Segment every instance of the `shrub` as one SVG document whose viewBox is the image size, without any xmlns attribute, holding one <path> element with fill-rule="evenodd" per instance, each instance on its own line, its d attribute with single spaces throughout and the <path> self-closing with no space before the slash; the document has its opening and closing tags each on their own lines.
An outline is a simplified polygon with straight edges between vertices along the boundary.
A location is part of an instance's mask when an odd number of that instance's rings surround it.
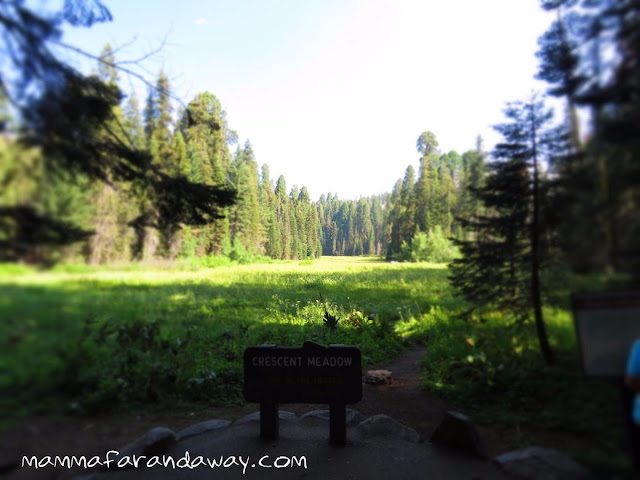
<svg viewBox="0 0 640 480">
<path fill-rule="evenodd" d="M 441 226 L 437 225 L 427 233 L 423 232 L 419 232 L 415 234 L 410 244 L 403 242 L 402 249 L 402 258 L 406 261 L 418 262 L 425 261 L 440 263 L 449 261 L 456 257 L 457 251 L 450 241 L 444 236 Z"/>
</svg>

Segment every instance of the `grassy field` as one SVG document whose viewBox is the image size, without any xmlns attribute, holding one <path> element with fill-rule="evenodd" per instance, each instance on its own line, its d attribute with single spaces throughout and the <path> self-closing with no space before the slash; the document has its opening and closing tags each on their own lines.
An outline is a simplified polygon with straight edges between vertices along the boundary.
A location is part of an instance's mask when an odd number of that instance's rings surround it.
<svg viewBox="0 0 640 480">
<path fill-rule="evenodd" d="M 59 271 L 40 274 L 7 266 L 0 280 L 0 309 L 3 319 L 0 328 L 2 343 L 0 365 L 0 389 L 11 394 L 2 396 L 1 412 L 14 412 L 68 408 L 91 414 L 136 403 L 174 403 L 178 401 L 203 401 L 225 404 L 241 401 L 242 353 L 246 346 L 267 343 L 298 346 L 305 340 L 360 345 L 365 364 L 387 360 L 402 349 L 402 339 L 392 331 L 395 320 L 424 312 L 441 299 L 442 289 L 446 289 L 446 272 L 441 265 L 391 265 L 367 258 L 327 258 L 317 261 L 288 262 L 260 265 L 229 266 L 193 271 L 181 269 L 97 270 L 79 268 L 80 272 Z M 324 306 L 341 319 L 338 329 L 331 331 L 323 325 Z"/>
<path fill-rule="evenodd" d="M 577 455 L 602 456 L 604 463 L 621 462 L 616 386 L 582 378 L 566 290 L 559 290 L 545 313 L 558 361 L 553 367 L 544 366 L 538 353 L 532 326 L 512 327 L 498 313 L 470 322 L 455 318 L 465 307 L 448 286 L 446 266 L 435 264 L 389 264 L 373 258 L 324 257 L 320 260 L 193 269 L 183 265 L 173 268 L 130 266 L 119 268 L 62 267 L 48 273 L 11 265 L 0 266 L 0 410 L 5 420 L 35 413 L 104 413 L 152 404 L 160 408 L 196 402 L 219 406 L 242 402 L 242 353 L 247 346 L 268 343 L 299 346 L 304 340 L 359 345 L 365 366 L 393 358 L 409 341 L 422 341 L 428 346 L 423 365 L 425 387 L 487 426 L 523 429 L 522 446 L 539 440 L 556 445 Z M 325 305 L 330 313 L 341 318 L 336 330 L 327 329 L 322 321 Z"/>
</svg>

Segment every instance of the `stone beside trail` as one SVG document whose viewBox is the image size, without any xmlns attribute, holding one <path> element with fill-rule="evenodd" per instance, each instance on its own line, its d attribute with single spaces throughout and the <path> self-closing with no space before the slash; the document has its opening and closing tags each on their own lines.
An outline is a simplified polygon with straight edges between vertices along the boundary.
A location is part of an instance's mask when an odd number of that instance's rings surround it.
<svg viewBox="0 0 640 480">
<path fill-rule="evenodd" d="M 266 440 L 259 438 L 259 411 L 231 423 L 219 420 L 211 420 L 194 425 L 176 434 L 162 427 L 156 428 L 122 449 L 116 460 L 122 460 L 126 454 L 130 457 L 145 455 L 136 468 L 132 466 L 95 473 L 88 472 L 74 478 L 78 480 L 181 479 L 203 479 L 208 478 L 231 479 L 239 478 L 318 479 L 400 478 L 407 479 L 458 479 L 585 480 L 592 477 L 586 469 L 562 453 L 549 449 L 533 447 L 504 454 L 492 460 L 483 459 L 475 452 L 471 455 L 425 442 L 416 430 L 404 425 L 385 415 L 377 415 L 365 418 L 353 408 L 347 411 L 348 422 L 347 445 L 341 447 L 331 446 L 328 442 L 328 410 L 317 410 L 306 414 L 299 418 L 292 412 L 280 411 L 280 439 Z M 176 467 L 148 467 L 144 464 L 154 455 L 164 459 L 171 457 Z M 450 422 L 445 419 L 439 428 L 448 430 Z M 206 464 L 206 459 L 219 462 L 214 468 Z M 201 456 L 200 466 L 192 468 L 196 459 Z M 460 426 L 456 426 L 446 435 L 456 433 Z M 300 463 L 287 465 L 295 457 Z M 282 468 L 272 467 L 278 461 Z M 261 458 L 268 467 L 260 466 Z"/>
<path fill-rule="evenodd" d="M 369 370 L 365 375 L 364 382 L 365 384 L 376 385 L 383 385 L 392 383 L 392 373 L 388 370 Z"/>
<path fill-rule="evenodd" d="M 281 412 L 280 439 L 268 441 L 259 438 L 259 414 L 253 414 L 238 420 L 228 427 L 204 429 L 202 434 L 185 436 L 182 432 L 174 436 L 184 439 L 173 443 L 162 440 L 165 449 L 159 455 L 171 456 L 176 463 L 188 453 L 189 463 L 199 456 L 224 462 L 232 457 L 242 457 L 226 468 L 205 465 L 194 469 L 182 468 L 147 467 L 132 468 L 84 475 L 76 478 L 100 480 L 157 479 L 235 479 L 239 478 L 318 479 L 402 478 L 407 479 L 512 479 L 492 462 L 438 447 L 424 441 L 416 431 L 384 415 L 374 415 L 356 423 L 362 417 L 356 410 L 350 410 L 351 425 L 347 430 L 347 445 L 341 447 L 331 446 L 328 441 L 329 427 L 327 411 L 317 411 L 300 419 L 290 412 Z M 296 465 L 285 468 L 263 468 L 257 463 L 263 456 L 270 465 L 279 457 L 306 457 L 306 468 Z M 153 451 L 158 455 L 158 449 L 138 440 L 140 452 Z M 197 425 L 189 429 L 197 429 Z"/>
</svg>

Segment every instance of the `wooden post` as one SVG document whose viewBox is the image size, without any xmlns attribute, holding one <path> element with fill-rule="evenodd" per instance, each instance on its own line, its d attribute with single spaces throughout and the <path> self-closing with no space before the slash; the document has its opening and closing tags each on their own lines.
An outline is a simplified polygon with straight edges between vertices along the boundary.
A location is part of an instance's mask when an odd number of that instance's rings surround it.
<svg viewBox="0 0 640 480">
<path fill-rule="evenodd" d="M 343 403 L 330 403 L 330 444 L 335 445 L 346 445 L 346 405 Z"/>
<path fill-rule="evenodd" d="M 279 411 L 278 404 L 274 401 L 262 401 L 260 404 L 260 436 L 265 439 L 277 439 L 279 435 Z"/>
<path fill-rule="evenodd" d="M 265 345 L 257 347 L 248 347 L 244 353 L 244 383 L 243 392 L 246 401 L 260 403 L 260 438 L 274 440 L 279 437 L 279 422 L 278 409 L 280 403 L 312 403 L 329 404 L 330 410 L 329 429 L 331 445 L 346 445 L 346 405 L 356 403 L 362 399 L 361 352 L 357 347 L 342 345 L 332 345 L 328 347 L 312 342 L 304 342 L 302 348 L 294 347 L 278 347 L 274 345 Z"/>
</svg>

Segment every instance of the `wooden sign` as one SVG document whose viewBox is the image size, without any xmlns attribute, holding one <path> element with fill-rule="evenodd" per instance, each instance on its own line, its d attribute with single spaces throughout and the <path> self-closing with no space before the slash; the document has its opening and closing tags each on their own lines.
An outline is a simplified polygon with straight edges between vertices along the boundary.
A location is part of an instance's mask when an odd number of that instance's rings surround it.
<svg viewBox="0 0 640 480">
<path fill-rule="evenodd" d="M 358 403 L 362 397 L 361 354 L 357 347 L 341 345 L 332 345 L 328 347 L 312 342 L 305 342 L 302 347 L 278 347 L 273 344 L 247 348 L 244 353 L 244 397 L 247 402 L 259 402 L 261 406 L 261 436 L 272 438 L 277 437 L 278 403 L 325 403 L 330 405 L 330 439 L 332 443 L 344 443 L 346 436 L 346 404 Z"/>
<path fill-rule="evenodd" d="M 589 376 L 598 377 L 620 377 L 624 375 L 630 349 L 634 340 L 640 338 L 640 291 L 622 291 L 620 292 L 598 292 L 574 294 L 572 299 L 575 322 L 584 373 Z"/>
</svg>

